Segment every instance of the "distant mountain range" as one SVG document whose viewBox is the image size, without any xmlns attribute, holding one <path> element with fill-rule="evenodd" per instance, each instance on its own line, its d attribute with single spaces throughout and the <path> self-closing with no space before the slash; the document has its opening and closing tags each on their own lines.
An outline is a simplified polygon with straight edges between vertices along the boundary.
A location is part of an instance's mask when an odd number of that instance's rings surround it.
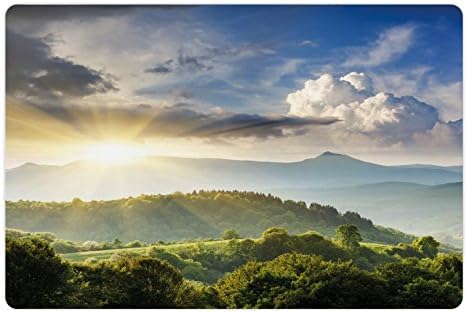
<svg viewBox="0 0 467 313">
<path fill-rule="evenodd" d="M 399 167 L 406 168 L 417 168 L 434 169 L 438 169 L 451 171 L 455 172 L 462 173 L 463 169 L 463 167 L 461 166 L 440 166 L 436 165 L 418 164 L 412 164 L 408 165 L 399 165 Z"/>
<path fill-rule="evenodd" d="M 186 192 L 202 189 L 218 189 L 261 190 L 275 188 L 332 188 L 393 181 L 433 185 L 462 181 L 462 173 L 449 168 L 421 166 L 386 166 L 365 162 L 348 156 L 326 152 L 317 157 L 289 163 L 248 161 L 217 159 L 198 159 L 167 157 L 148 157 L 136 159 L 131 162 L 120 164 L 108 164 L 90 161 L 78 161 L 62 166 L 41 165 L 30 163 L 6 171 L 6 199 L 11 200 L 23 199 L 40 200 L 69 200 L 75 197 L 86 199 L 110 199 L 145 193 L 169 193 L 179 191 Z"/>
<path fill-rule="evenodd" d="M 387 166 L 366 162 L 344 155 L 326 152 L 316 157 L 291 163 L 247 161 L 219 159 L 200 159 L 169 157 L 146 157 L 120 164 L 108 164 L 92 161 L 78 161 L 61 166 L 28 163 L 6 172 L 6 200 L 69 201 L 76 197 L 86 200 L 101 199 L 115 199 L 143 194 L 169 194 L 177 191 L 188 192 L 195 190 L 237 190 L 269 192 L 284 198 L 335 205 L 340 211 L 351 210 L 356 211 L 372 219 L 375 223 L 394 227 L 408 233 L 419 234 L 435 233 L 449 243 L 461 246 L 462 234 L 462 166 L 411 165 Z"/>
</svg>

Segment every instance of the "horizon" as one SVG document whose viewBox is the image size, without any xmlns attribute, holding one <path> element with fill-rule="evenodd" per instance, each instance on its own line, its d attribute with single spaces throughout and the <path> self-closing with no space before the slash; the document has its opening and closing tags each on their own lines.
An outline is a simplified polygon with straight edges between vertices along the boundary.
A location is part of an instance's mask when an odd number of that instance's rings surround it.
<svg viewBox="0 0 467 313">
<path fill-rule="evenodd" d="M 145 155 L 134 157 L 133 159 L 120 162 L 120 161 L 114 163 L 115 167 L 122 163 L 130 163 L 133 161 L 146 158 L 152 158 L 197 159 L 211 159 L 216 160 L 239 161 L 245 161 L 265 163 L 297 163 L 328 155 L 348 157 L 359 161 L 386 166 L 426 166 L 455 167 L 463 167 L 463 163 L 459 164 L 451 164 L 421 163 L 379 163 L 372 161 L 358 158 L 348 154 L 338 153 L 327 150 L 317 155 L 302 159 L 286 161 L 274 160 L 250 159 L 240 159 L 216 157 L 195 157 L 171 155 Z M 63 163 L 38 163 L 29 161 L 12 167 L 5 167 L 6 171 L 12 170 L 18 168 L 28 165 L 45 166 L 66 166 L 75 163 L 82 162 L 105 163 L 105 161 L 93 159 L 78 159 Z"/>
</svg>

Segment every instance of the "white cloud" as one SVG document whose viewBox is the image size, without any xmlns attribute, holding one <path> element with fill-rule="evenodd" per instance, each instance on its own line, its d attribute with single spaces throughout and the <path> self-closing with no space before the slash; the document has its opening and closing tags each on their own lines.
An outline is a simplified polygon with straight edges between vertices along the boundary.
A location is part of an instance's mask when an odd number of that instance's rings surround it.
<svg viewBox="0 0 467 313">
<path fill-rule="evenodd" d="M 306 81 L 304 88 L 288 95 L 286 100 L 290 105 L 289 113 L 293 115 L 302 116 L 319 116 L 324 115 L 327 110 L 343 103 L 349 103 L 357 101 L 362 101 L 368 96 L 367 93 L 359 91 L 348 82 L 337 80 L 330 74 L 324 74 L 318 78 L 319 79 Z"/>
<path fill-rule="evenodd" d="M 381 33 L 376 41 L 364 47 L 360 47 L 352 49 L 351 53 L 343 65 L 347 67 L 359 66 L 372 67 L 387 63 L 402 55 L 408 51 L 409 47 L 413 44 L 415 27 L 405 25 L 403 26 L 399 26 L 388 29 Z"/>
<path fill-rule="evenodd" d="M 366 75 L 363 73 L 352 72 L 340 78 L 341 81 L 346 81 L 348 82 L 358 90 L 360 91 L 364 90 L 369 91 L 371 92 L 373 88 L 371 79 Z"/>
<path fill-rule="evenodd" d="M 204 24 L 183 10 L 154 10 L 148 11 L 152 18 L 142 21 L 137 13 L 88 19 L 85 23 L 78 19 L 60 19 L 44 23 L 35 36 L 54 35 L 61 40 L 55 42 L 52 48 L 53 55 L 69 59 L 83 65 L 110 73 L 116 78 L 119 91 L 112 95 L 113 99 L 104 102 L 122 104 L 126 102 L 130 106 L 134 103 L 145 103 L 160 104 L 167 100 L 164 94 L 141 94 L 137 90 L 166 86 L 184 86 L 199 81 L 201 76 L 205 81 L 209 80 L 232 81 L 232 77 L 238 69 L 235 64 L 241 60 L 261 55 L 272 55 L 276 51 L 267 45 L 259 42 L 231 42 L 222 34 Z M 170 60 L 172 68 L 167 68 L 166 75 L 156 75 L 150 71 L 167 63 Z M 90 96 L 79 103 L 89 105 L 100 105 L 102 97 Z"/>
<path fill-rule="evenodd" d="M 342 120 L 341 124 L 333 126 L 334 138 L 344 138 L 353 134 L 364 135 L 377 143 L 386 144 L 408 143 L 413 140 L 414 133 L 425 133 L 433 128 L 439 120 L 437 109 L 411 96 L 398 97 L 390 93 L 381 92 L 374 94 L 367 90 L 371 84 L 370 79 L 362 73 L 351 73 L 339 79 L 328 74 L 323 75 L 315 80 L 306 81 L 304 88 L 288 95 L 287 101 L 290 105 L 289 114 L 304 117 L 308 116 L 319 117 L 334 117 Z"/>
<path fill-rule="evenodd" d="M 302 41 L 297 45 L 304 47 L 303 46 L 317 47 L 319 44 L 317 42 L 310 40 L 304 40 Z"/>
<path fill-rule="evenodd" d="M 303 59 L 298 59 L 292 58 L 290 59 L 285 59 L 280 63 L 276 65 L 268 67 L 265 72 L 265 78 L 261 81 L 265 86 L 270 87 L 281 80 L 284 76 L 296 73 L 300 66 L 305 62 Z"/>
<path fill-rule="evenodd" d="M 445 121 L 449 121 L 457 119 L 462 118 L 462 110 L 463 106 L 462 95 L 462 83 L 460 82 L 444 83 L 446 84 L 441 83 L 432 77 L 429 81 L 426 89 L 419 93 L 419 97 L 428 101 L 438 108 L 442 119 Z"/>
<path fill-rule="evenodd" d="M 457 153 L 462 153 L 462 120 L 459 120 L 455 122 L 445 123 L 440 121 L 435 124 L 433 128 L 423 133 L 418 133 L 414 135 L 414 140 L 417 145 L 426 148 L 432 147 L 439 150 L 444 151 L 454 148 Z"/>
<path fill-rule="evenodd" d="M 398 96 L 411 95 L 422 101 L 426 102 L 438 109 L 440 115 L 440 119 L 446 122 L 462 118 L 463 114 L 462 110 L 463 106 L 462 99 L 462 81 L 454 81 L 442 82 L 435 74 L 430 67 L 422 66 L 411 69 L 407 69 L 403 73 L 397 72 L 391 72 L 381 71 L 369 73 L 375 91 L 390 91 Z"/>
</svg>

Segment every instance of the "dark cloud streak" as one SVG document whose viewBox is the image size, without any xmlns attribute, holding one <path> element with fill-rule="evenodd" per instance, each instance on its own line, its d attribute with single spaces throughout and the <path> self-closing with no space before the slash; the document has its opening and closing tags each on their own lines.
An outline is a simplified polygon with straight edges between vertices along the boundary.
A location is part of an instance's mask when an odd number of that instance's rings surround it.
<svg viewBox="0 0 467 313">
<path fill-rule="evenodd" d="M 75 106 L 66 109 L 58 107 L 52 107 L 44 109 L 51 116 L 68 124 L 81 134 L 94 137 L 99 129 L 106 128 L 118 131 L 126 127 L 131 127 L 135 125 L 145 125 L 140 130 L 138 138 L 195 138 L 218 139 L 253 138 L 264 139 L 275 137 L 284 137 L 305 134 L 311 130 L 310 126 L 320 125 L 325 126 L 339 121 L 334 118 L 303 118 L 284 115 L 271 115 L 227 113 L 203 113 L 192 109 L 184 105 L 178 105 L 167 107 L 155 107 L 145 104 L 128 108 L 91 108 Z"/>
</svg>

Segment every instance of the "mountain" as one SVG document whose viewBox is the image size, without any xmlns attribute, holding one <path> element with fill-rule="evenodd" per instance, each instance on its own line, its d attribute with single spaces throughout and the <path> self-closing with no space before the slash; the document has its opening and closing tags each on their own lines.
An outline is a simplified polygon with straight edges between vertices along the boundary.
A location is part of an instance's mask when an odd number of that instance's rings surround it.
<svg viewBox="0 0 467 313">
<path fill-rule="evenodd" d="M 399 165 L 399 167 L 404 168 L 417 168 L 434 169 L 438 169 L 462 173 L 463 169 L 463 166 L 443 166 L 427 164 L 410 164 L 406 165 Z"/>
<path fill-rule="evenodd" d="M 358 160 L 348 156 L 329 152 L 325 152 L 317 157 L 291 163 L 247 161 L 219 159 L 200 159 L 169 157 L 144 157 L 125 163 L 117 164 L 89 161 L 78 161 L 62 166 L 41 165 L 29 163 L 6 171 L 6 199 L 11 200 L 23 199 L 64 201 L 78 197 L 84 199 L 111 199 L 145 193 L 171 193 L 177 191 L 188 192 L 201 189 L 260 190 L 275 188 L 331 188 L 394 181 L 433 185 L 462 181 L 462 173 L 440 168 L 427 168 L 391 166 L 385 166 Z"/>
<path fill-rule="evenodd" d="M 314 230 L 328 236 L 333 236 L 338 225 L 350 223 L 358 226 L 365 240 L 387 243 L 410 242 L 414 237 L 394 230 L 375 225 L 368 219 L 362 217 L 356 213 L 340 213 L 333 207 L 314 204 L 308 207 L 304 202 L 284 201 L 277 197 L 253 192 L 223 191 L 201 191 L 187 194 L 177 193 L 166 195 L 148 195 L 104 201 L 93 201 L 85 202 L 75 198 L 72 202 L 46 202 L 30 201 L 6 202 L 6 227 L 35 232 L 51 232 L 62 238 L 78 241 L 91 240 L 110 241 L 117 237 L 122 241 L 142 240 L 147 242 L 204 238 L 218 238 L 225 229 L 235 228 L 242 236 L 258 237 L 267 227 L 286 227 L 292 234 Z"/>
<path fill-rule="evenodd" d="M 342 210 L 355 210 L 377 223 L 381 224 L 419 235 L 428 233 L 436 235 L 439 239 L 456 246 L 462 246 L 462 182 L 437 185 L 433 186 L 402 182 L 385 182 L 380 183 L 334 188 L 292 188 L 272 189 L 264 190 L 282 197 L 305 201 L 314 201 L 335 206 Z"/>
</svg>

